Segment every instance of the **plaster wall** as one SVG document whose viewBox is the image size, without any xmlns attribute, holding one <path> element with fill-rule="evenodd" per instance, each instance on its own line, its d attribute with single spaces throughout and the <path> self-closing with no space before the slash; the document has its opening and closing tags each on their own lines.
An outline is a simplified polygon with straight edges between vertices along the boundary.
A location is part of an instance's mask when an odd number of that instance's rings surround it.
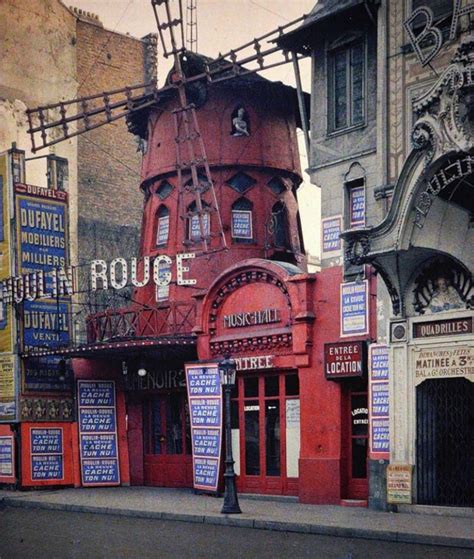
<svg viewBox="0 0 474 559">
<path fill-rule="evenodd" d="M 0 152 L 11 148 L 12 142 L 16 142 L 19 149 L 25 150 L 27 158 L 32 156 L 30 139 L 26 132 L 28 125 L 25 112 L 26 109 L 75 97 L 77 92 L 76 69 L 76 19 L 70 10 L 57 0 L 32 0 L 26 3 L 19 0 L 1 0 L 0 5 L 0 45 L 2 52 L 0 59 Z M 74 264 L 77 258 L 77 142 L 74 138 L 54 146 L 49 152 L 68 159 L 69 163 L 69 215 L 71 247 L 71 259 Z M 46 163 L 42 160 L 26 163 L 27 182 L 46 187 Z M 36 155 L 47 155 L 48 151 L 44 150 Z"/>
</svg>

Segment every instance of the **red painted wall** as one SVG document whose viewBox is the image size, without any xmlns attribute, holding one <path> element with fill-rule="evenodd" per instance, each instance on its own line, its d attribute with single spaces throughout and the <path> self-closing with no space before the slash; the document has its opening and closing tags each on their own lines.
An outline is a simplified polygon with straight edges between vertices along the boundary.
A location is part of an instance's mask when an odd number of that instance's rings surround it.
<svg viewBox="0 0 474 559">
<path fill-rule="evenodd" d="M 301 420 L 300 489 L 300 501 L 307 503 L 330 503 L 339 504 L 344 495 L 347 482 L 346 474 L 349 446 L 344 423 L 347 393 L 345 381 L 336 382 L 326 380 L 324 373 L 324 344 L 340 341 L 340 286 L 342 279 L 342 269 L 338 267 L 324 269 L 317 276 L 315 298 L 316 319 L 314 331 L 312 358 L 313 367 L 300 370 Z M 371 335 L 350 338 L 351 340 L 375 338 L 376 320 L 376 284 L 375 277 L 371 275 L 369 286 L 370 295 L 369 320 Z"/>
</svg>

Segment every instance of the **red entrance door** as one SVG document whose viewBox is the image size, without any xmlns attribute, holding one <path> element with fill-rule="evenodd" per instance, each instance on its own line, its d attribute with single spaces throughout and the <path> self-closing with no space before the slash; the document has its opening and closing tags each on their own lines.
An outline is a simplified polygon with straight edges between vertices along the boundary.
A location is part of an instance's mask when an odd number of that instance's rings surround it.
<svg viewBox="0 0 474 559">
<path fill-rule="evenodd" d="M 366 500 L 368 497 L 368 466 L 367 462 L 368 444 L 368 403 L 366 391 L 349 391 L 348 398 L 348 412 L 347 427 L 349 435 L 348 453 L 347 490 L 347 498 L 352 499 L 359 499 Z"/>
<path fill-rule="evenodd" d="M 237 381 L 232 406 L 233 448 L 238 476 L 238 489 L 243 492 L 294 495 L 298 495 L 298 464 L 300 440 L 299 405 L 299 387 L 297 374 L 271 374 L 255 376 L 240 376 Z"/>
<path fill-rule="evenodd" d="M 155 395 L 144 402 L 144 485 L 175 487 L 192 487 L 192 463 L 189 418 L 185 393 L 174 392 L 161 395 Z"/>
</svg>

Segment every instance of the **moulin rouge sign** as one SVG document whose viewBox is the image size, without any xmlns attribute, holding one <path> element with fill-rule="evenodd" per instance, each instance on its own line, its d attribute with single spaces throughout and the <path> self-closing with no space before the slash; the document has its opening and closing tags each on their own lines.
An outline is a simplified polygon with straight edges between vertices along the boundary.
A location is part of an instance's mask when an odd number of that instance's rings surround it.
<svg viewBox="0 0 474 559">
<path fill-rule="evenodd" d="M 325 363 L 325 375 L 327 380 L 336 380 L 341 378 L 360 377 L 364 375 L 366 368 L 366 344 L 362 341 L 350 342 L 329 343 L 324 345 Z"/>
<path fill-rule="evenodd" d="M 172 279 L 172 258 L 166 255 L 158 255 L 152 260 L 148 255 L 141 259 L 133 258 L 128 261 L 124 258 L 116 258 L 109 263 L 104 260 L 93 260 L 90 265 L 90 282 L 92 291 L 112 289 L 119 290 L 129 285 L 136 287 L 144 287 L 152 281 L 158 286 L 166 286 L 170 284 Z M 7 303 L 20 303 L 45 298 L 58 298 L 72 296 L 77 292 L 77 282 L 75 278 L 75 268 L 71 266 L 67 266 L 46 270 L 36 270 L 30 273 L 10 277 L 0 282 L 0 302 Z M 195 253 L 180 253 L 175 256 L 176 280 L 177 285 L 196 285 L 196 279 L 189 278 L 185 274 L 190 270 L 183 262 L 195 258 Z"/>
</svg>

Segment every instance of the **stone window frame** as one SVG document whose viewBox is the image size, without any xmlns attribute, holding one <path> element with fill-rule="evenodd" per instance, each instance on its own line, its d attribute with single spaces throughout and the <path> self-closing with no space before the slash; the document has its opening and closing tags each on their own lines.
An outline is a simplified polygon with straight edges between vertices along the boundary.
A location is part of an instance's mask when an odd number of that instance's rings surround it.
<svg viewBox="0 0 474 559">
<path fill-rule="evenodd" d="M 367 124 L 367 109 L 368 65 L 368 42 L 366 32 L 346 34 L 326 46 L 327 81 L 327 132 L 328 136 L 343 134 L 352 130 L 365 127 Z M 348 109 L 346 124 L 344 126 L 336 127 L 334 86 L 335 73 L 334 69 L 335 53 L 344 50 L 347 52 L 346 57 L 346 70 L 349 69 L 346 73 L 346 93 L 348 93 L 346 104 L 346 109 Z M 352 50 L 355 44 L 362 44 L 363 81 L 362 88 L 363 95 L 362 104 L 362 108 L 363 116 L 362 121 L 353 123 L 353 108 L 352 97 L 353 85 L 350 59 Z"/>
</svg>

